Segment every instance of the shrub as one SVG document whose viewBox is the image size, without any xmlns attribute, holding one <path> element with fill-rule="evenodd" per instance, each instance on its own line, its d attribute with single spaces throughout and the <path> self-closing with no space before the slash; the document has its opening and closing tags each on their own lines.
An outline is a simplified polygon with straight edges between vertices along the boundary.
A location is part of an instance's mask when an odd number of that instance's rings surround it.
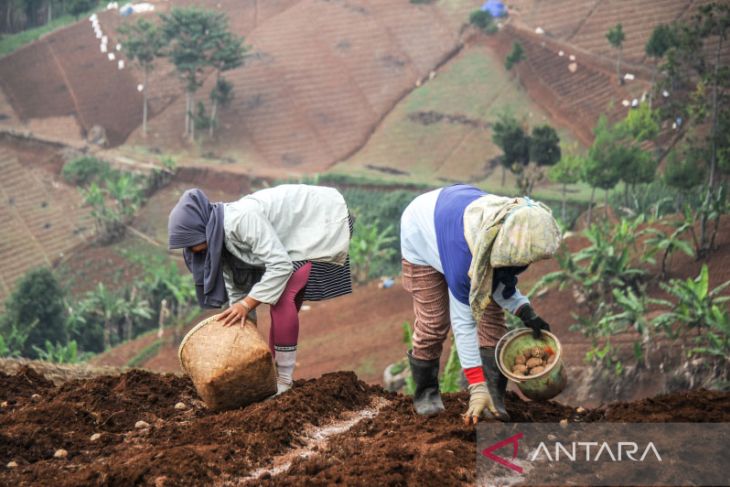
<svg viewBox="0 0 730 487">
<path fill-rule="evenodd" d="M 617 192 L 612 193 L 609 198 L 610 206 L 621 209 L 628 217 L 635 217 L 642 214 L 646 215 L 648 219 L 657 219 L 667 215 L 682 212 L 685 205 L 687 204 L 693 207 L 699 207 L 703 201 L 699 192 L 688 192 L 680 191 L 669 186 L 663 180 L 659 179 L 650 183 L 637 185 L 627 198 Z"/>
<path fill-rule="evenodd" d="M 387 231 L 387 241 L 382 243 L 382 250 L 389 249 L 378 260 L 371 263 L 370 275 L 394 275 L 400 273 L 400 218 L 403 211 L 410 202 L 421 192 L 413 190 L 380 191 L 363 188 L 347 188 L 342 191 L 350 210 L 356 218 L 356 227 L 362 231 L 375 225 L 379 234 Z"/>
<path fill-rule="evenodd" d="M 100 181 L 92 181 L 87 188 L 81 190 L 86 203 L 92 208 L 92 215 L 95 220 L 100 241 L 104 243 L 110 243 L 119 239 L 124 235 L 127 223 L 134 215 L 144 200 L 145 184 L 139 176 L 129 173 L 118 171 L 108 171 Z M 154 180 L 154 175 L 149 181 Z"/>
<path fill-rule="evenodd" d="M 691 155 L 697 152 L 680 154 L 673 150 L 668 157 L 663 179 L 667 185 L 684 193 L 688 192 L 696 188 L 702 184 L 705 178 L 706 170 L 697 158 Z"/>
<path fill-rule="evenodd" d="M 488 34 L 492 34 L 496 32 L 497 28 L 495 24 L 492 15 L 487 11 L 480 10 L 476 10 L 471 13 L 469 17 L 469 23 L 475 26 L 484 32 Z"/>
<path fill-rule="evenodd" d="M 89 157 L 85 156 L 68 162 L 63 166 L 62 173 L 63 178 L 68 182 L 75 185 L 86 186 L 94 181 L 98 181 L 108 176 L 110 172 L 110 168 L 108 163 L 93 157 Z"/>
<path fill-rule="evenodd" d="M 48 362 L 63 364 L 74 364 L 85 361 L 89 354 L 80 354 L 78 348 L 76 341 L 72 340 L 66 344 L 52 343 L 46 339 L 44 348 L 42 348 L 35 346 L 34 347 L 39 359 Z"/>
<path fill-rule="evenodd" d="M 43 346 L 46 340 L 55 343 L 67 343 L 66 312 L 64 305 L 64 294 L 52 272 L 47 268 L 39 268 L 28 271 L 18 283 L 15 289 L 5 302 L 5 313 L 0 321 L 0 331 L 4 337 L 16 337 L 15 346 L 19 346 L 18 352 L 24 357 L 37 358 L 37 353 L 33 346 L 39 347 Z M 26 340 L 20 340 L 23 336 Z"/>
</svg>

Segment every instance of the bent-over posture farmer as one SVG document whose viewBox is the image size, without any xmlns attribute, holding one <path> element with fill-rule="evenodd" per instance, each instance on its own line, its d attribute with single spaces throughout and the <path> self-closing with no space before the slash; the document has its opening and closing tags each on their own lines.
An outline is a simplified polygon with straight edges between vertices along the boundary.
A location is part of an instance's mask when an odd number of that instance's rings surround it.
<svg viewBox="0 0 730 487">
<path fill-rule="evenodd" d="M 202 307 L 219 308 L 227 303 L 228 307 L 219 317 L 225 326 L 243 324 L 247 315 L 262 303 L 270 304 L 271 323 L 269 345 L 276 360 L 278 393 L 291 388 L 299 331 L 298 313 L 304 300 L 317 301 L 351 293 L 352 288 L 348 254 L 352 223 L 344 198 L 336 189 L 304 185 L 283 185 L 258 191 L 232 203 L 211 203 L 201 189 L 186 190 L 169 215 L 169 249 L 182 248 L 185 261 L 194 278 L 198 300 Z"/>
<path fill-rule="evenodd" d="M 536 314 L 529 301 L 517 288 L 517 277 L 530 263 L 552 256 L 560 244 L 559 230 L 549 208 L 528 198 L 513 198 L 489 195 L 474 187 L 460 184 L 432 191 L 415 198 L 404 211 L 401 220 L 402 279 L 404 288 L 412 294 L 415 317 L 412 350 L 407 353 L 416 387 L 413 403 L 418 414 L 427 415 L 436 414 L 444 409 L 438 384 L 439 358 L 451 324 L 458 354 L 468 385 L 470 400 L 464 421 L 476 423 L 485 408 L 502 421 L 510 420 L 503 401 L 507 380 L 497 368 L 494 348 L 499 339 L 506 333 L 504 309 L 519 317 L 539 337 L 542 330 L 549 330 L 549 325 Z"/>
</svg>

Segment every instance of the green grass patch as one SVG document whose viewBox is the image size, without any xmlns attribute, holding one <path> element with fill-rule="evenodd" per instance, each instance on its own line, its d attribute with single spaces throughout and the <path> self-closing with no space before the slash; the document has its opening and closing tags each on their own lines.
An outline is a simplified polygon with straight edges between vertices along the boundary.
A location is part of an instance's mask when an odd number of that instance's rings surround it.
<svg viewBox="0 0 730 487">
<path fill-rule="evenodd" d="M 127 362 L 126 366 L 131 367 L 139 367 L 152 358 L 158 353 L 164 342 L 162 339 L 158 339 L 146 347 L 141 350 L 140 352 Z"/>
<path fill-rule="evenodd" d="M 130 232 L 129 232 L 122 241 L 115 244 L 115 249 L 119 255 L 135 263 L 142 263 L 163 260 L 167 260 L 170 258 L 166 248 L 156 246 Z"/>
<path fill-rule="evenodd" d="M 45 25 L 29 29 L 13 34 L 5 35 L 0 38 L 0 57 L 6 56 L 17 50 L 25 45 L 29 44 L 43 36 L 77 21 L 75 17 L 69 14 L 67 14 L 56 18 Z M 85 14 L 79 18 L 83 18 L 87 15 Z"/>
<path fill-rule="evenodd" d="M 389 114 L 364 148 L 348 160 L 334 166 L 328 173 L 364 178 L 373 177 L 395 182 L 439 186 L 453 182 L 469 182 L 496 193 L 509 194 L 516 190 L 514 178 L 510 173 L 502 187 L 501 167 L 492 165 L 495 158 L 501 155 L 501 151 L 492 141 L 491 126 L 501 113 L 508 112 L 532 127 L 549 122 L 547 114 L 537 107 L 504 69 L 502 61 L 489 47 L 476 46 L 467 49 L 440 71 L 434 79 L 415 89 Z M 569 131 L 558 130 L 562 143 L 567 147 L 575 141 Z M 573 196 L 579 199 L 587 199 L 591 192 L 578 185 Z M 556 199 L 560 194 L 560 187 L 556 184 L 554 189 L 540 189 Z M 391 168 L 407 174 L 392 174 L 384 172 L 383 168 Z M 434 116 L 440 120 L 428 120 Z"/>
<path fill-rule="evenodd" d="M 402 181 L 394 179 L 388 179 L 371 175 L 363 175 L 333 172 L 328 172 L 289 178 L 284 180 L 275 180 L 272 185 L 288 184 L 331 185 L 345 187 L 376 187 L 383 190 L 392 189 L 400 189 L 418 191 L 422 191 L 432 189 L 434 185 L 412 181 Z"/>
</svg>

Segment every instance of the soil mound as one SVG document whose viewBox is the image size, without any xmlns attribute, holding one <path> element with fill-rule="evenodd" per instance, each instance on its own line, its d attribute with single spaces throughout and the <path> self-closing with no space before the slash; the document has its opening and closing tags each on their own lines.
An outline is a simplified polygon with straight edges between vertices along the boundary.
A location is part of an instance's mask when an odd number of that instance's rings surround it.
<svg viewBox="0 0 730 487">
<path fill-rule="evenodd" d="M 634 402 L 622 402 L 610 405 L 605 412 L 604 418 L 606 422 L 726 422 L 730 417 L 730 410 L 728 410 L 728 393 L 703 390 L 692 390 L 694 391 L 681 392 L 658 396 Z"/>
<path fill-rule="evenodd" d="M 463 426 L 460 416 L 469 401 L 466 393 L 445 395 L 446 412 L 432 419 L 416 416 L 409 397 L 389 393 L 360 381 L 353 372 L 330 373 L 314 380 L 296 381 L 294 389 L 280 396 L 240 409 L 217 413 L 206 410 L 187 378 L 133 370 L 116 377 L 106 376 L 55 386 L 27 367 L 15 375 L 0 374 L 0 395 L 5 403 L 0 409 L 0 485 L 177 485 L 208 484 L 297 485 L 382 483 L 389 485 L 458 485 L 475 480 L 475 428 Z M 507 406 L 515 422 L 669 421 L 730 421 L 730 394 L 700 390 L 674 394 L 632 403 L 618 403 L 598 410 L 583 410 L 553 402 L 530 403 L 508 393 Z M 65 458 L 53 457 L 59 448 L 68 451 Z M 5 467 L 11 460 L 18 465 L 13 468 Z"/>
<path fill-rule="evenodd" d="M 29 367 L 23 367 L 14 375 L 9 375 L 0 371 L 0 382 L 3 386 L 0 390 L 0 401 L 6 401 L 11 405 L 16 404 L 18 400 L 28 399 L 34 394 L 45 389 L 51 388 L 53 383 Z"/>
</svg>

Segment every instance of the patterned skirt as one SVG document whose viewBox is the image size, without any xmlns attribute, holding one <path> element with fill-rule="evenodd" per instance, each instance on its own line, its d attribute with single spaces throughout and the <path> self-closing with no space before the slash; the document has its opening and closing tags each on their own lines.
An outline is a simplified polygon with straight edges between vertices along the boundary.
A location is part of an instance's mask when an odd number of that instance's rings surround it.
<svg viewBox="0 0 730 487">
<path fill-rule="evenodd" d="M 312 265 L 308 281 L 304 291 L 303 299 L 306 301 L 320 301 L 352 293 L 352 281 L 349 255 L 344 265 L 339 265 L 331 263 L 312 261 Z M 295 261 L 293 264 L 294 272 L 310 261 Z M 352 236 L 354 225 L 354 219 L 350 214 L 349 219 L 349 224 L 350 236 Z"/>
</svg>

